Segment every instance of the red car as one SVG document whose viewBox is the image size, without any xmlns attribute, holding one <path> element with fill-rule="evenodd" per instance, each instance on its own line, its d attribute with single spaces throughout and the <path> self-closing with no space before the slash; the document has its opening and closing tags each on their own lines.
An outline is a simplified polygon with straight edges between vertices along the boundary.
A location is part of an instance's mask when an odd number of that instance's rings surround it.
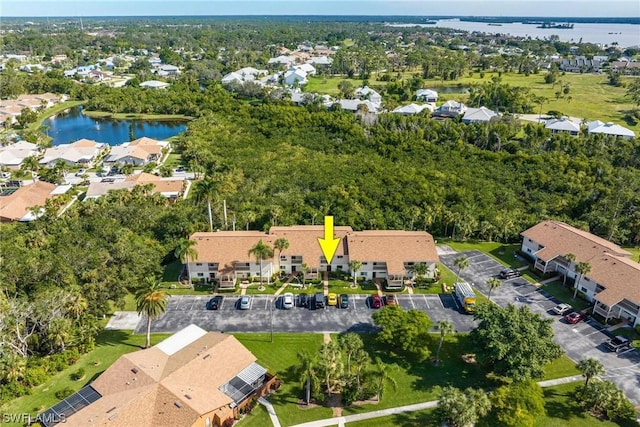
<svg viewBox="0 0 640 427">
<path fill-rule="evenodd" d="M 575 324 L 585 319 L 588 316 L 584 313 L 578 312 L 572 312 L 564 317 L 567 322 L 571 324 Z"/>
<path fill-rule="evenodd" d="M 382 301 L 381 297 L 377 295 L 373 295 L 371 300 L 371 304 L 372 308 L 381 308 L 382 306 Z"/>
</svg>

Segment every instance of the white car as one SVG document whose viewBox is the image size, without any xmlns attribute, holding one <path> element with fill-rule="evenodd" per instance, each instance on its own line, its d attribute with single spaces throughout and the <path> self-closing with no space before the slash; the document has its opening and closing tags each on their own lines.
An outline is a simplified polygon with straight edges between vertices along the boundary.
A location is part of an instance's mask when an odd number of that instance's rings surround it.
<svg viewBox="0 0 640 427">
<path fill-rule="evenodd" d="M 560 304 L 552 308 L 551 311 L 554 313 L 562 316 L 571 312 L 573 309 L 570 305 L 563 303 Z"/>
<path fill-rule="evenodd" d="M 288 292 L 290 293 L 285 293 L 283 296 L 282 305 L 284 309 L 290 309 L 294 307 L 294 297 L 293 293 Z"/>
</svg>

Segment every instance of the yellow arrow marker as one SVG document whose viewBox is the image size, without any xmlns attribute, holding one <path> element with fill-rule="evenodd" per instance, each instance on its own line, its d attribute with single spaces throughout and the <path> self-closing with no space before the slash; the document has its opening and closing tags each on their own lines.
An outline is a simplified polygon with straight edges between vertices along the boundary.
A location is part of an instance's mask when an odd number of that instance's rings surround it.
<svg viewBox="0 0 640 427">
<path fill-rule="evenodd" d="M 334 221 L 333 216 L 325 216 L 324 221 L 324 238 L 318 238 L 318 241 L 322 250 L 323 254 L 327 260 L 327 264 L 331 264 L 331 262 L 335 254 L 339 244 L 340 240 L 339 238 L 334 238 Z"/>
</svg>

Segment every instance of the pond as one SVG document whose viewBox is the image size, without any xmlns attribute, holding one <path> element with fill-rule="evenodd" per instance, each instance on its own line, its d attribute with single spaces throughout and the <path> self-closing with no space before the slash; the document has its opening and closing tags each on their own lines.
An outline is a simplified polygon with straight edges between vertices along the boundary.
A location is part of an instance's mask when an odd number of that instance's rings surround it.
<svg viewBox="0 0 640 427">
<path fill-rule="evenodd" d="M 64 144 L 84 138 L 111 145 L 115 145 L 130 141 L 144 136 L 159 140 L 165 140 L 186 130 L 186 121 L 165 121 L 94 119 L 82 114 L 82 107 L 74 107 L 44 121 L 45 133 L 53 139 L 52 144 L 57 145 Z"/>
</svg>

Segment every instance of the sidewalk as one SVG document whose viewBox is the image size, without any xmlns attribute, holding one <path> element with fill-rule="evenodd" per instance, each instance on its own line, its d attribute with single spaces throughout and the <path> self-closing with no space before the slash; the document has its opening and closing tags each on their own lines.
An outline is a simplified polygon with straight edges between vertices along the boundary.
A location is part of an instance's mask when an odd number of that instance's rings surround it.
<svg viewBox="0 0 640 427">
<path fill-rule="evenodd" d="M 358 414 L 318 420 L 295 425 L 292 427 L 311 427 L 340 426 L 344 426 L 350 422 L 360 421 L 382 417 L 399 414 L 407 412 L 413 412 L 436 407 L 439 401 L 428 401 L 414 404 L 379 410 Z M 584 379 L 582 375 L 572 376 L 537 382 L 543 388 L 580 381 Z M 276 424 L 272 416 L 273 427 L 280 427 L 280 423 Z"/>
</svg>

